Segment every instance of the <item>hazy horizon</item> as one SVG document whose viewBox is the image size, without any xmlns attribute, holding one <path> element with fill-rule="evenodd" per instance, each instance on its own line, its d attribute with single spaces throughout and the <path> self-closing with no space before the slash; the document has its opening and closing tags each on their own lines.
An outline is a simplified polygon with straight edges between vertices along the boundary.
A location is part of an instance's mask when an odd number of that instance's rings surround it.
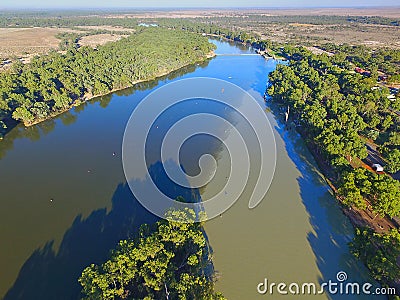
<svg viewBox="0 0 400 300">
<path fill-rule="evenodd" d="M 201 9 L 230 8 L 237 8 L 282 9 L 321 8 L 368 8 L 391 7 L 400 7 L 398 0 L 389 0 L 380 2 L 369 0 L 357 0 L 353 1 L 337 0 L 325 0 L 321 4 L 311 0 L 271 0 L 267 1 L 263 0 L 250 0 L 246 1 L 238 0 L 233 0 L 229 1 L 223 0 L 210 0 L 196 1 L 192 0 L 182 1 L 177 0 L 173 1 L 153 0 L 146 1 L 128 0 L 115 0 L 111 2 L 106 0 L 88 0 L 84 1 L 74 0 L 60 0 L 56 2 L 49 2 L 45 0 L 3 0 L 0 5 L 0 9 L 16 9 L 20 10 L 39 9 L 142 9 L 193 9 L 197 8 Z"/>
</svg>

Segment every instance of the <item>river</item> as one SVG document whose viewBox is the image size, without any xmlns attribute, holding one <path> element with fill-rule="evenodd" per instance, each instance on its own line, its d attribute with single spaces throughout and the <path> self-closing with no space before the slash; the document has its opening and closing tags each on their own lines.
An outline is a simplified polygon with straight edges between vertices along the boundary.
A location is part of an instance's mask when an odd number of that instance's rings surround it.
<svg viewBox="0 0 400 300">
<path fill-rule="evenodd" d="M 125 179 L 121 161 L 121 145 L 125 127 L 130 115 L 139 102 L 153 90 L 175 80 L 194 77 L 212 77 L 227 80 L 246 90 L 264 105 L 262 98 L 269 73 L 276 67 L 277 62 L 257 56 L 226 56 L 220 55 L 204 63 L 184 68 L 157 80 L 139 84 L 132 88 L 92 100 L 62 115 L 29 128 L 18 125 L 0 143 L 1 198 L 0 225 L 0 297 L 7 299 L 76 299 L 79 295 L 78 277 L 83 268 L 91 263 L 101 263 L 120 239 L 135 235 L 140 224 L 157 220 L 133 198 Z M 282 299 L 278 294 L 259 295 L 256 286 L 266 278 L 271 282 L 299 283 L 308 282 L 320 283 L 335 279 L 339 271 L 346 272 L 350 281 L 375 283 L 368 277 L 366 269 L 350 255 L 347 244 L 351 239 L 353 230 L 348 220 L 344 217 L 317 169 L 315 163 L 298 135 L 285 129 L 271 112 L 266 113 L 273 127 L 277 146 L 277 168 L 270 190 L 259 206 L 251 210 L 247 208 L 248 189 L 236 204 L 222 215 L 206 223 L 205 230 L 213 251 L 214 265 L 218 275 L 217 288 L 229 299 Z M 189 142 L 186 158 L 187 170 L 196 174 L 196 157 L 204 152 L 217 154 L 220 168 L 228 168 L 226 151 L 209 137 L 199 137 Z M 213 40 L 218 47 L 217 54 L 248 54 L 253 52 L 244 46 Z M 218 191 L 218 182 L 206 186 L 199 191 L 203 200 Z M 319 295 L 315 299 L 368 299 L 361 296 Z M 196 109 L 200 110 L 205 108 L 218 113 L 222 108 L 203 101 Z M 164 182 L 165 192 L 176 194 L 174 187 Z M 293 296 L 292 299 L 310 299 L 311 296 Z M 157 145 L 156 137 L 163 136 L 158 132 L 152 145 Z M 161 120 L 166 127 L 171 120 Z"/>
</svg>

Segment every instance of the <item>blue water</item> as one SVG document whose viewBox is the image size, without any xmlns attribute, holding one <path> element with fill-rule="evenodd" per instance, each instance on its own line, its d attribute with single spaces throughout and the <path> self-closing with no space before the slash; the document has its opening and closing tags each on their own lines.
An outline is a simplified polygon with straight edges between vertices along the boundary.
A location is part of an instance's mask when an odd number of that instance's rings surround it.
<svg viewBox="0 0 400 300">
<path fill-rule="evenodd" d="M 275 69 L 277 62 L 256 56 L 218 56 L 209 61 L 182 69 L 155 81 L 139 84 L 132 88 L 92 100 L 56 118 L 29 128 L 18 126 L 0 142 L 1 205 L 0 218 L 0 296 L 6 299 L 56 299 L 78 299 L 80 288 L 76 280 L 85 266 L 104 261 L 120 239 L 135 235 L 141 223 L 157 221 L 155 217 L 144 209 L 133 197 L 124 177 L 121 160 L 121 144 L 126 124 L 132 112 L 140 101 L 153 90 L 175 80 L 194 77 L 212 77 L 226 80 L 236 84 L 253 95 L 261 106 L 269 72 Z M 230 299 L 274 298 L 278 295 L 259 296 L 256 292 L 257 283 L 267 276 L 274 280 L 322 281 L 335 278 L 336 271 L 346 271 L 354 282 L 370 280 L 364 267 L 355 261 L 348 252 L 347 243 L 352 237 L 352 228 L 340 211 L 324 182 L 320 180 L 311 158 L 297 135 L 286 131 L 273 114 L 268 115 L 274 127 L 278 145 L 278 171 L 266 200 L 254 211 L 243 213 L 241 204 L 236 205 L 222 217 L 207 223 L 206 229 L 215 257 L 215 268 L 222 273 L 217 286 Z M 195 157 L 206 151 L 220 152 L 213 139 L 200 137 L 187 147 Z M 218 48 L 216 53 L 243 54 L 254 53 L 250 48 L 213 39 Z M 162 181 L 164 174 L 158 173 L 158 165 L 154 163 L 152 173 L 158 176 L 165 192 L 172 195 L 188 193 Z M 198 109 L 208 109 L 213 112 L 220 112 L 224 109 L 205 101 Z M 196 110 L 185 106 L 183 112 L 188 114 Z M 194 165 L 187 154 L 187 165 Z M 333 299 L 346 299 L 351 297 L 337 296 Z"/>
</svg>

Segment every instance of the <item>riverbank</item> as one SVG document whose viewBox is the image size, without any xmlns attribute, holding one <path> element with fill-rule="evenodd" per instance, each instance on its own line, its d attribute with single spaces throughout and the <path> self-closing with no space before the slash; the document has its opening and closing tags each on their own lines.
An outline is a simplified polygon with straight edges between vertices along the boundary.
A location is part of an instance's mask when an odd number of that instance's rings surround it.
<svg viewBox="0 0 400 300">
<path fill-rule="evenodd" d="M 252 47 L 255 51 L 258 54 L 262 57 L 267 60 L 272 59 L 278 61 L 286 61 L 287 59 L 277 52 L 270 49 L 261 50 L 261 49 L 253 47 L 251 43 L 238 41 L 230 38 L 228 38 L 222 35 L 211 34 L 207 34 L 205 35 L 214 38 L 219 38 L 229 42 L 235 42 L 247 47 Z"/>
<path fill-rule="evenodd" d="M 26 129 L 21 123 L 0 145 L 0 168 L 3 172 L 1 204 L 5 208 L 0 219 L 1 236 L 4 246 L 0 250 L 0 263 L 3 275 L 0 284 L 0 298 L 14 299 L 19 296 L 35 299 L 50 299 L 56 294 L 75 300 L 80 290 L 77 278 L 88 264 L 102 262 L 109 252 L 125 234 L 133 235 L 141 223 L 151 223 L 153 216 L 136 201 L 127 185 L 121 162 L 121 143 L 126 124 L 132 111 L 145 95 L 169 82 L 175 82 L 183 78 L 206 77 L 225 79 L 229 76 L 245 90 L 252 89 L 261 96 L 264 91 L 267 76 L 277 65 L 273 60 L 268 62 L 257 56 L 218 56 L 210 61 L 185 68 L 153 82 L 138 84 L 133 88 L 101 98 L 97 98 L 50 121 Z M 334 203 L 315 174 L 294 150 L 287 154 L 284 141 L 279 141 L 278 146 L 279 167 L 266 199 L 256 209 L 248 210 L 248 199 L 258 179 L 259 156 L 252 152 L 252 162 L 248 188 L 243 197 L 220 217 L 208 221 L 205 229 L 213 251 L 215 268 L 221 276 L 217 286 L 230 299 L 260 299 L 256 286 L 266 277 L 273 282 L 297 282 L 301 278 L 317 283 L 323 280 L 333 279 L 338 270 L 344 270 L 352 280 L 359 282 L 372 282 L 365 271 L 349 253 L 347 244 L 352 228 L 336 205 L 329 205 L 328 201 Z M 219 157 L 218 179 L 208 186 L 208 196 L 224 189 L 225 175 L 230 173 L 230 154 L 216 148 L 214 138 L 196 139 L 186 145 L 181 157 L 188 165 L 187 174 L 196 174 L 198 165 L 189 160 L 198 154 L 214 152 Z M 182 111 L 177 107 L 158 121 L 159 128 L 166 131 L 178 120 L 203 110 L 227 117 L 240 128 L 246 130 L 248 123 L 238 115 L 227 116 L 225 109 L 213 100 L 200 107 L 189 106 Z M 149 160 L 158 155 L 161 130 L 156 130 L 146 142 Z M 249 53 L 242 45 L 215 41 L 218 53 Z M 179 186 L 154 172 L 155 183 L 167 193 L 182 190 Z M 259 145 L 256 138 L 249 138 L 248 149 L 255 149 Z M 348 295 L 349 300 L 359 300 L 367 298 Z M 298 295 L 296 299 L 307 299 L 307 295 Z M 317 294 L 316 299 L 326 300 L 324 296 Z M 194 122 L 194 129 L 202 125 Z M 224 124 L 218 130 L 228 129 Z"/>
<path fill-rule="evenodd" d="M 348 217 L 354 228 L 359 227 L 368 227 L 379 233 L 387 232 L 392 229 L 396 228 L 396 224 L 386 217 L 382 217 L 373 212 L 370 205 L 364 210 L 352 207 L 348 207 L 343 203 L 344 199 L 338 194 L 337 181 L 339 174 L 336 174 L 332 168 L 317 151 L 317 147 L 308 141 L 306 132 L 299 127 L 296 127 L 296 131 L 301 135 L 308 149 L 313 156 L 324 179 L 332 191 L 333 194 L 339 203 L 344 214 Z"/>
<path fill-rule="evenodd" d="M 338 202 L 343 213 L 349 220 L 355 230 L 358 228 L 363 228 L 367 227 L 372 229 L 375 232 L 381 234 L 388 233 L 390 230 L 398 228 L 397 224 L 392 220 L 387 217 L 382 217 L 374 212 L 373 213 L 372 207 L 367 200 L 368 205 L 366 209 L 361 209 L 346 206 L 343 202 L 344 199 L 339 195 L 336 185 L 335 186 L 336 180 L 332 180 L 329 175 L 333 170 L 323 159 L 317 152 L 315 147 L 306 141 L 306 133 L 300 129 L 296 130 L 302 137 L 307 147 L 317 164 L 325 181 L 331 189 L 333 194 Z M 394 288 L 398 291 L 400 291 L 400 278 L 399 280 L 390 282 L 389 286 Z M 400 256 L 398 259 L 398 264 L 400 261 Z"/>
<path fill-rule="evenodd" d="M 76 100 L 70 105 L 64 109 L 59 110 L 52 112 L 45 118 L 37 119 L 31 122 L 23 122 L 24 126 L 29 127 L 40 123 L 53 118 L 70 110 L 75 107 L 79 106 L 84 103 L 92 99 L 108 95 L 118 91 L 133 87 L 137 84 L 154 80 L 159 78 L 170 74 L 181 69 L 197 63 L 203 62 L 216 56 L 215 52 L 212 51 L 200 59 L 183 65 L 166 71 L 160 72 L 153 76 L 148 78 L 134 81 L 129 85 L 113 89 L 102 94 L 90 95 L 92 94 L 86 94 L 82 97 Z M 4 137 L 12 128 L 1 135 L 0 136 L 1 141 Z"/>
<path fill-rule="evenodd" d="M 312 155 L 324 180 L 330 188 L 333 194 L 340 205 L 343 214 L 348 217 L 354 228 L 359 227 L 368 227 L 379 233 L 387 232 L 391 229 L 396 228 L 396 224 L 391 220 L 386 217 L 382 217 L 373 212 L 370 205 L 364 210 L 346 206 L 343 202 L 344 199 L 338 194 L 338 181 L 340 174 L 336 173 L 334 169 L 324 159 L 319 152 L 317 146 L 309 140 L 307 132 L 300 127 L 289 121 L 286 124 L 284 119 L 280 117 L 281 124 L 286 127 L 287 130 L 295 130 L 301 137 L 308 150 Z M 268 107 L 273 111 L 276 116 L 279 116 L 281 113 L 279 105 L 274 105 L 270 103 L 267 103 Z"/>
</svg>

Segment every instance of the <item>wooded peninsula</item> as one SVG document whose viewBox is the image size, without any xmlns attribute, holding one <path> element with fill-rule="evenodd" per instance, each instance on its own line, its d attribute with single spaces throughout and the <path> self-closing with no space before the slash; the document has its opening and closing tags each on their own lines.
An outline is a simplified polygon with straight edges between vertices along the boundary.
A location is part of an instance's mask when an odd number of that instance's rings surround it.
<svg viewBox="0 0 400 300">
<path fill-rule="evenodd" d="M 4 134 L 8 127 L 12 127 L 15 120 L 23 122 L 27 126 L 40 122 L 65 111 L 89 99 L 132 86 L 136 83 L 152 79 L 167 74 L 184 66 L 207 59 L 212 53 L 214 46 L 206 38 L 196 34 L 180 31 L 174 31 L 157 27 L 148 28 L 138 27 L 135 33 L 128 37 L 117 41 L 93 48 L 87 46 L 83 47 L 76 47 L 76 43 L 71 41 L 68 48 L 61 52 L 52 51 L 46 55 L 34 57 L 28 65 L 17 61 L 13 64 L 11 69 L 0 73 L 0 127 Z"/>
</svg>

